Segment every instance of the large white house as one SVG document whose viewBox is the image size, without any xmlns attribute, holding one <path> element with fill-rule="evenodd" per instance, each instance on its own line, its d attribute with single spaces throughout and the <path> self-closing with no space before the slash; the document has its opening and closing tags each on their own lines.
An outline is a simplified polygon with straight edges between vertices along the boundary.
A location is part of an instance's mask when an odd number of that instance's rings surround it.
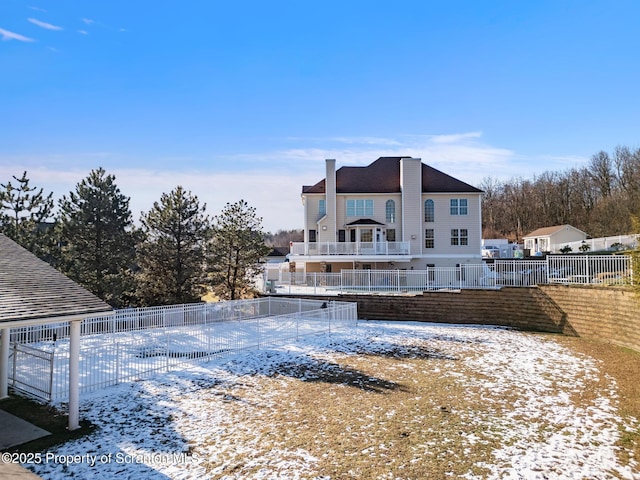
<svg viewBox="0 0 640 480">
<path fill-rule="evenodd" d="M 454 266 L 460 264 L 481 262 L 481 190 L 474 187 L 422 163 L 420 158 L 402 157 L 381 157 L 370 165 L 363 167 L 342 167 L 336 170 L 336 160 L 326 159 L 326 177 L 312 186 L 302 186 L 302 200 L 304 208 L 304 242 L 292 244 L 289 259 L 296 271 L 317 272 L 338 272 L 344 269 L 411 269 L 422 270 L 427 267 Z"/>
</svg>

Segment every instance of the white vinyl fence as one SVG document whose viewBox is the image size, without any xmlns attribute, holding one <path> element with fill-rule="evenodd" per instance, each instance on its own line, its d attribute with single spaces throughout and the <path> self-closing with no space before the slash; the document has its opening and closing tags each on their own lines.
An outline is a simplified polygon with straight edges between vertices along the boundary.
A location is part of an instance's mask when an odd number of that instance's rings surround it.
<svg viewBox="0 0 640 480">
<path fill-rule="evenodd" d="M 493 263 L 463 264 L 457 267 L 436 267 L 423 270 L 343 270 L 339 273 L 318 273 L 296 274 L 281 277 L 279 281 L 271 280 L 268 284 L 267 292 L 289 294 L 301 293 L 322 294 L 354 293 L 361 292 L 400 293 L 446 290 L 456 290 L 478 288 L 500 288 L 504 286 L 529 286 L 552 283 L 577 284 L 631 284 L 633 280 L 632 256 L 614 255 L 556 255 L 537 260 L 511 259 L 496 259 Z"/>
<path fill-rule="evenodd" d="M 550 248 L 552 252 L 560 252 L 562 248 L 570 248 L 572 252 L 578 252 L 583 251 L 580 249 L 586 249 L 591 252 L 604 251 L 618 251 L 626 249 L 634 249 L 637 247 L 640 240 L 640 235 L 636 234 L 630 235 L 622 235 L 610 237 L 604 237 L 588 239 L 583 241 L 579 241 L 557 244 L 552 244 Z"/>
<path fill-rule="evenodd" d="M 80 392 L 86 392 L 146 377 L 156 372 L 180 368 L 189 363 L 202 361 L 241 351 L 298 339 L 303 336 L 355 327 L 357 319 L 357 303 L 277 298 L 270 297 L 255 300 L 118 310 L 114 315 L 84 319 L 81 328 L 80 367 Z M 12 329 L 10 339 L 14 353 L 9 382 L 12 387 L 46 401 L 62 399 L 68 396 L 69 359 L 69 322 L 65 323 Z"/>
</svg>

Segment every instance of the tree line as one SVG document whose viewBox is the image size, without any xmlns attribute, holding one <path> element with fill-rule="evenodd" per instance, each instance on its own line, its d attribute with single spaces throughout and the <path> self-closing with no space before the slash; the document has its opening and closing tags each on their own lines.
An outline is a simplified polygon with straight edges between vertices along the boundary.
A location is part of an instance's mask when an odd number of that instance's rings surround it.
<svg viewBox="0 0 640 480">
<path fill-rule="evenodd" d="M 54 214 L 53 192 L 45 196 L 44 189 L 31 186 L 26 173 L 0 185 L 0 231 L 59 270 L 115 308 L 199 302 L 206 290 L 212 290 L 219 298 L 230 299 L 241 298 L 251 294 L 253 277 L 259 273 L 261 260 L 270 250 L 265 245 L 261 222 L 254 209 L 243 200 L 225 206 L 220 214 L 210 217 L 195 195 L 179 186 L 156 201 L 151 209 L 141 215 L 139 227 L 135 226 L 129 204 L 130 198 L 122 193 L 115 182 L 115 176 L 98 167 L 77 184 L 74 190 L 58 199 L 58 211 Z"/>
<path fill-rule="evenodd" d="M 483 191 L 483 238 L 506 238 L 520 243 L 524 235 L 538 228 L 557 225 L 570 224 L 595 238 L 600 237 L 637 233 L 637 220 L 640 216 L 640 148 L 634 149 L 624 146 L 617 146 L 611 154 L 603 151 L 594 154 L 585 166 L 560 172 L 546 172 L 532 179 L 514 178 L 505 182 L 487 178 L 479 186 Z"/>
</svg>

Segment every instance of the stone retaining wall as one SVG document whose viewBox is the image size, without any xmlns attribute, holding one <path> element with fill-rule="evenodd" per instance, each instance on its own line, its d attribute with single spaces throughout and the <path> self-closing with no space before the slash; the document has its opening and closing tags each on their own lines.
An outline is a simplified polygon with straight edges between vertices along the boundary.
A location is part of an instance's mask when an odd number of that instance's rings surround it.
<svg viewBox="0 0 640 480">
<path fill-rule="evenodd" d="M 640 351 L 640 297 L 629 289 L 621 287 L 605 287 L 554 285 L 543 285 L 538 287 L 505 287 L 499 290 L 463 290 L 459 292 L 426 292 L 421 295 L 340 295 L 339 300 L 358 302 L 358 318 L 365 319 L 394 320 L 407 320 L 461 324 L 501 325 L 526 330 L 559 333 L 599 339 Z M 336 300 L 334 296 L 323 298 Z"/>
</svg>

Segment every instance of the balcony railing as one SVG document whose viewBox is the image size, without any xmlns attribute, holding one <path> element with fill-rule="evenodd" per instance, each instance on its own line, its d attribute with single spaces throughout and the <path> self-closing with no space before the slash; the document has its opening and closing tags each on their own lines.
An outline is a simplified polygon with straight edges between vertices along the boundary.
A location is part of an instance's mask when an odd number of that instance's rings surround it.
<svg viewBox="0 0 640 480">
<path fill-rule="evenodd" d="M 573 285 L 578 284 L 607 286 L 612 285 L 633 285 L 638 283 L 634 272 L 638 267 L 631 256 L 609 256 L 578 255 L 576 256 L 551 256 L 538 260 L 497 260 L 492 263 L 466 264 L 456 267 L 430 267 L 425 270 L 401 270 L 397 269 L 377 270 L 343 270 L 339 273 L 314 273 L 278 271 L 277 276 L 269 276 L 267 291 L 271 293 L 328 294 L 359 292 L 381 292 L 394 293 L 442 290 L 483 289 L 498 289 L 504 287 L 530 287 L 542 284 L 554 284 Z"/>
<path fill-rule="evenodd" d="M 310 242 L 306 243 L 292 243 L 290 252 L 292 256 L 345 255 L 410 255 L 410 242 Z"/>
</svg>

